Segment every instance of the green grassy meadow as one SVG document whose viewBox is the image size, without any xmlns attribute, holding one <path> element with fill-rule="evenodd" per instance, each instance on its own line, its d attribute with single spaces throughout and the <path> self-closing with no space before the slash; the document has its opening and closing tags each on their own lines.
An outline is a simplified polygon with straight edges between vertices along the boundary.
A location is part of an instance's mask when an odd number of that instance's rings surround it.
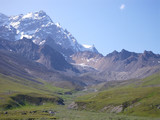
<svg viewBox="0 0 160 120">
<path fill-rule="evenodd" d="M 4 114 L 5 111 L 1 112 L 0 115 L 1 115 L 0 119 L 3 120 L 23 120 L 49 120 L 53 119 L 62 120 L 150 120 L 151 118 L 144 117 L 130 116 L 123 115 L 119 115 L 112 113 L 97 112 L 81 110 L 76 110 L 68 109 L 67 106 L 62 106 L 50 104 L 44 104 L 46 105 L 38 106 L 24 106 L 20 108 L 10 110 L 6 111 L 8 112 L 8 114 Z M 159 119 L 153 118 L 151 119 L 153 120 L 157 120 Z M 49 113 L 49 111 L 53 111 L 53 113 Z"/>
<path fill-rule="evenodd" d="M 95 86 L 89 87 L 87 91 L 72 91 L 68 89 L 64 89 L 52 86 L 52 85 L 42 80 L 38 79 L 32 79 L 30 80 L 15 76 L 7 76 L 0 73 L 0 120 L 49 120 L 53 119 L 62 120 L 160 120 L 160 111 L 159 107 L 160 103 L 160 74 L 158 73 L 143 79 L 139 80 L 121 81 L 119 85 L 114 85 L 118 83 L 108 83 L 109 87 L 104 86 L 106 83 Z M 72 109 L 67 107 L 74 101 L 78 105 L 78 109 Z M 73 93 L 69 95 L 64 93 L 70 91 Z M 95 92 L 94 89 L 98 89 L 100 91 Z M 66 105 L 59 104 L 59 102 L 63 103 Z M 120 108 L 121 112 L 117 112 Z"/>
<path fill-rule="evenodd" d="M 160 107 L 159 109 L 160 103 L 160 73 L 158 73 L 141 80 L 135 80 L 135 82 L 132 82 L 126 83 L 120 86 L 111 87 L 111 88 L 104 90 L 100 92 L 91 93 L 77 98 L 76 103 L 78 105 L 78 109 L 83 110 L 83 109 L 87 110 L 96 111 L 110 112 L 114 112 L 118 114 L 125 115 L 139 116 L 154 117 L 160 117 Z"/>
</svg>

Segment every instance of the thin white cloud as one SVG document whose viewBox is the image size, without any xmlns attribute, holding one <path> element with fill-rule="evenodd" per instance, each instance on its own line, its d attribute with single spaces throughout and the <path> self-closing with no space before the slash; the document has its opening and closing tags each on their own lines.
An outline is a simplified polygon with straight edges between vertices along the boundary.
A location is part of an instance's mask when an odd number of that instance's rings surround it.
<svg viewBox="0 0 160 120">
<path fill-rule="evenodd" d="M 125 4 L 121 4 L 120 9 L 121 10 L 123 10 L 125 8 Z"/>
</svg>

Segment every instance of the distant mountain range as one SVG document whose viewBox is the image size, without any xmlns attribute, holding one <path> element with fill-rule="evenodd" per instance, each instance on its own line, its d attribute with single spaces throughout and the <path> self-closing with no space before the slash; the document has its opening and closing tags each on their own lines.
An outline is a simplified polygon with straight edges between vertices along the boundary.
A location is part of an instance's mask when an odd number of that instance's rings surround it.
<svg viewBox="0 0 160 120">
<path fill-rule="evenodd" d="M 23 15 L 11 16 L 9 17 L 3 14 L 0 14 L 0 52 L 1 56 L 0 67 L 0 72 L 4 74 L 11 74 L 23 76 L 23 75 L 28 76 L 27 75 L 44 79 L 56 83 L 56 85 L 66 87 L 65 85 L 62 85 L 62 81 L 70 84 L 75 85 L 77 89 L 80 89 L 86 85 L 94 84 L 106 81 L 117 80 L 125 80 L 135 78 L 143 78 L 152 74 L 156 72 L 160 71 L 160 55 L 154 53 L 150 51 L 144 51 L 144 53 L 140 53 L 130 52 L 124 49 L 120 52 L 114 51 L 108 55 L 104 56 L 98 52 L 94 46 L 84 45 L 79 44 L 75 38 L 73 37 L 71 33 L 61 27 L 59 23 L 54 23 L 47 14 L 43 11 L 38 11 L 40 12 L 30 13 Z"/>
<path fill-rule="evenodd" d="M 115 51 L 105 56 L 103 56 L 103 55 L 91 52 L 80 52 L 73 55 L 72 54 L 72 58 L 74 62 L 74 64 L 85 67 L 91 67 L 95 69 L 97 71 L 95 72 L 91 72 L 84 75 L 87 76 L 91 76 L 94 78 L 99 77 L 96 79 L 104 79 L 109 81 L 112 80 L 125 80 L 135 78 L 143 78 L 152 74 L 156 72 L 160 71 L 160 55 L 158 54 L 154 54 L 153 52 L 149 51 L 144 51 L 144 53 L 140 53 L 130 52 L 124 49 L 120 52 Z"/>
</svg>

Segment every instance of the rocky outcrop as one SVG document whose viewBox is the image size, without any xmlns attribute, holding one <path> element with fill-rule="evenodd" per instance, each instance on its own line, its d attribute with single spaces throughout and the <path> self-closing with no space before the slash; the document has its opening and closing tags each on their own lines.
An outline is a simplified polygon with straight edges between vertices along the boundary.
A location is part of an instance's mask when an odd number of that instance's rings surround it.
<svg viewBox="0 0 160 120">
<path fill-rule="evenodd" d="M 64 71 L 68 69 L 73 70 L 75 72 L 79 72 L 73 66 L 66 61 L 62 54 L 61 54 L 52 48 L 50 46 L 46 45 L 39 46 L 33 43 L 31 39 L 23 38 L 22 40 L 16 41 L 9 41 L 2 39 L 0 39 L 0 50 L 4 50 L 10 52 L 18 54 L 24 57 L 29 60 L 37 62 L 44 65 L 45 66 L 49 69 L 53 69 L 57 70 Z"/>
<path fill-rule="evenodd" d="M 68 109 L 76 109 L 77 111 L 78 107 L 78 104 L 74 102 L 72 102 L 72 103 L 68 105 Z"/>
<path fill-rule="evenodd" d="M 116 106 L 111 105 L 107 106 L 100 110 L 103 112 L 117 113 L 119 113 L 123 111 L 123 106 L 122 105 Z"/>
<path fill-rule="evenodd" d="M 81 76 L 91 76 L 100 80 L 108 81 L 113 80 L 126 80 L 136 78 L 143 78 L 148 76 L 160 70 L 160 55 L 158 54 L 154 54 L 153 52 L 149 51 L 144 51 L 144 53 L 140 53 L 130 52 L 126 50 L 123 49 L 121 52 L 114 51 L 111 53 L 105 56 L 103 56 L 100 54 L 88 52 L 83 52 L 77 53 L 73 55 L 72 56 L 73 63 L 80 66 L 89 67 L 87 68 L 91 67 L 97 71 L 91 71 L 87 73 L 89 74 L 84 74 Z"/>
</svg>

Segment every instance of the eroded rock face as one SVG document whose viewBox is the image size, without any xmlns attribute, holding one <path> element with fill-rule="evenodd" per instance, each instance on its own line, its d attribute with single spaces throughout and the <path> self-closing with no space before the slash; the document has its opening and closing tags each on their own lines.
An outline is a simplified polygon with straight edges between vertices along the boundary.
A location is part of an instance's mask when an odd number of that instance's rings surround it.
<svg viewBox="0 0 160 120">
<path fill-rule="evenodd" d="M 45 66 L 49 69 L 54 69 L 58 70 L 63 71 L 67 69 L 71 69 L 74 67 L 66 61 L 62 54 L 57 51 L 49 46 L 47 45 L 43 45 L 39 46 L 33 43 L 31 39 L 23 38 L 22 40 L 14 41 L 10 41 L 2 39 L 0 39 L 0 50 L 3 50 L 19 54 L 26 58 L 27 59 L 32 60 L 39 63 L 44 65 Z"/>
<path fill-rule="evenodd" d="M 121 105 L 117 106 L 109 105 L 110 106 L 106 106 L 100 111 L 105 112 L 106 111 L 107 112 L 114 113 L 118 113 L 122 112 L 123 108 L 123 106 Z"/>
<path fill-rule="evenodd" d="M 69 106 L 68 104 L 68 109 L 78 109 L 78 104 L 74 102 L 72 102 Z"/>
<path fill-rule="evenodd" d="M 157 105 L 157 109 L 160 109 L 160 105 Z"/>
</svg>

